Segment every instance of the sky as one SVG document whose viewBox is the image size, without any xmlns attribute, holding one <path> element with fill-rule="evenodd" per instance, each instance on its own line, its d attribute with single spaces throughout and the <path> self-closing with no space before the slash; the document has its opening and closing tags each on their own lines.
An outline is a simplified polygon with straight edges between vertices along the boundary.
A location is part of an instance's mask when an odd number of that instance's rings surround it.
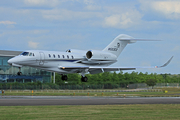
<svg viewBox="0 0 180 120">
<path fill-rule="evenodd" d="M 180 0 L 12 0 L 0 0 L 0 50 L 8 50 L 21 51 L 33 49 L 34 50 L 42 50 L 65 51 L 68 49 L 79 49 L 87 51 L 92 49 L 97 50 L 103 50 L 114 38 L 120 34 L 126 34 L 135 38 L 148 39 L 161 40 L 163 41 L 136 42 L 136 43 L 127 45 L 119 57 L 118 62 L 112 65 L 113 66 L 127 67 L 136 66 L 150 66 L 163 65 L 172 55 L 174 57 L 168 66 L 160 69 L 137 69 L 136 72 L 140 72 L 157 73 L 162 74 L 160 73 L 180 74 Z"/>
</svg>

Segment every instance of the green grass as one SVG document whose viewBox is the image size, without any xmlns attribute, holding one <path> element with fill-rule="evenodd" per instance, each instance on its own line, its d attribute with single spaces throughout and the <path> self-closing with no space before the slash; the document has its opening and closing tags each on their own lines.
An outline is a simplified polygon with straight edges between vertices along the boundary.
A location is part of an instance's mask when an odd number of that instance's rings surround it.
<svg viewBox="0 0 180 120">
<path fill-rule="evenodd" d="M 34 91 L 32 94 L 30 90 L 28 91 L 27 89 L 26 91 L 18 90 L 18 92 L 15 90 L 8 90 L 4 92 L 6 93 L 2 95 L 9 96 L 33 96 L 31 95 L 36 96 L 74 96 L 72 95 L 79 96 L 88 96 L 88 92 L 89 93 L 89 96 L 96 96 L 94 95 L 101 96 L 111 96 L 124 97 L 124 93 L 127 96 L 132 96 L 149 97 L 180 97 L 180 89 L 178 88 L 162 88 L 162 90 L 161 92 L 156 90 L 149 90 L 149 92 L 118 92 L 89 92 L 91 90 L 64 90 L 66 91 L 52 90 L 36 91 L 34 89 Z M 165 93 L 162 91 L 167 90 L 168 92 L 169 93 Z M 118 95 L 116 94 L 118 93 Z"/>
<path fill-rule="evenodd" d="M 16 119 L 21 120 L 28 119 L 43 120 L 50 119 L 54 120 L 58 119 L 65 120 L 63 119 L 70 120 L 85 120 L 83 119 L 90 120 L 96 120 L 117 119 L 129 120 L 133 119 L 137 120 L 141 119 L 152 120 L 156 119 L 169 120 L 178 120 L 180 117 L 180 105 L 178 104 L 156 104 L 146 105 L 148 104 L 142 105 L 137 104 L 135 105 L 97 105 L 77 106 L 0 106 L 0 119 Z"/>
<path fill-rule="evenodd" d="M 29 93 L 31 92 L 27 93 L 19 92 L 18 93 L 13 91 L 14 92 L 4 92 L 6 93 L 2 95 L 9 96 L 11 95 L 12 96 L 16 95 L 14 96 L 18 95 L 16 96 L 32 96 L 30 95 L 37 96 L 75 96 L 73 95 L 78 96 L 88 96 L 88 92 L 86 93 L 87 92 L 82 93 L 74 92 L 65 92 L 67 93 L 59 92 L 61 93 L 54 92 L 56 93 L 50 92 L 39 92 Z M 117 94 L 117 92 L 89 92 L 89 96 L 119 96 L 124 96 L 124 94 L 127 96 L 144 96 L 155 95 L 153 96 L 160 95 L 168 95 L 162 92 L 118 92 L 118 95 Z"/>
</svg>

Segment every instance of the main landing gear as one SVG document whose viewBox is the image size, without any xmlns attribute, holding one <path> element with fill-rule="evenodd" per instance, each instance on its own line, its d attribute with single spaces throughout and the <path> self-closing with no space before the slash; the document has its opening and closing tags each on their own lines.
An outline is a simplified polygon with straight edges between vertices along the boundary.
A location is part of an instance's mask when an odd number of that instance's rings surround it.
<svg viewBox="0 0 180 120">
<path fill-rule="evenodd" d="M 19 72 L 16 74 L 20 76 L 21 74 L 22 76 L 21 68 L 19 66 Z"/>
<path fill-rule="evenodd" d="M 88 78 L 85 76 L 83 77 L 82 75 L 81 81 L 83 82 L 87 82 Z"/>
<path fill-rule="evenodd" d="M 63 81 L 68 79 L 67 75 L 62 75 L 61 79 L 63 80 Z"/>
<path fill-rule="evenodd" d="M 85 76 L 82 76 L 81 79 L 82 82 L 87 82 L 88 80 L 89 79 Z M 68 79 L 67 75 L 63 75 L 63 73 L 61 78 L 64 82 L 65 81 Z"/>
</svg>

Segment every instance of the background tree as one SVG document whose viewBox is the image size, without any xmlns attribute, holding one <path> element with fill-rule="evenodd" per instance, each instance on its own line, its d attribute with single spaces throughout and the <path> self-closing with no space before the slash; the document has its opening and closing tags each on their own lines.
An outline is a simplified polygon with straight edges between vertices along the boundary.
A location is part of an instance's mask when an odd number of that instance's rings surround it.
<svg viewBox="0 0 180 120">
<path fill-rule="evenodd" d="M 66 75 L 68 76 L 68 81 L 67 79 L 68 84 L 75 85 L 79 85 L 81 82 L 81 76 L 78 74 L 75 73 L 71 74 Z"/>
<path fill-rule="evenodd" d="M 146 83 L 148 86 L 152 86 L 152 90 L 155 84 L 156 85 L 157 80 L 155 79 L 148 79 L 147 81 L 146 79 Z"/>
<path fill-rule="evenodd" d="M 62 85 L 66 83 L 61 79 L 62 76 L 60 74 L 56 73 L 55 76 L 55 83 L 58 85 Z"/>
</svg>

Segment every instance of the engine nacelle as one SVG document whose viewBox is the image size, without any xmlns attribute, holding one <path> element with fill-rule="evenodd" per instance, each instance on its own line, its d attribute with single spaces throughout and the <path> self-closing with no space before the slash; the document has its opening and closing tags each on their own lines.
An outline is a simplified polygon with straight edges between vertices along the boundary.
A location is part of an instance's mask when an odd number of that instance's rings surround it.
<svg viewBox="0 0 180 120">
<path fill-rule="evenodd" d="M 107 60 L 116 60 L 117 59 L 116 55 L 113 54 L 108 52 L 93 50 L 89 50 L 86 54 L 86 58 L 89 60 L 102 60 L 106 61 Z"/>
</svg>

